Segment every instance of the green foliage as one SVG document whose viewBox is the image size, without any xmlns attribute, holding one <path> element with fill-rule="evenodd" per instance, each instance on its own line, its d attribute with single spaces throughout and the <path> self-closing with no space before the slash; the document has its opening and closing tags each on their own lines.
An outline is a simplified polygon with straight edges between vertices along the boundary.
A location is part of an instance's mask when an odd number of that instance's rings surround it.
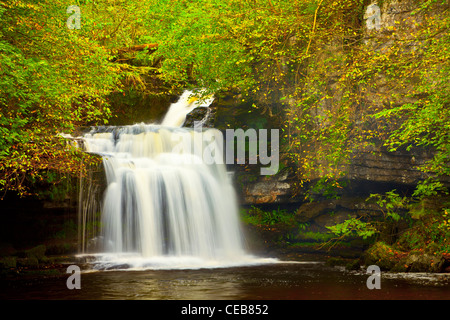
<svg viewBox="0 0 450 320">
<path fill-rule="evenodd" d="M 428 179 L 418 183 L 414 192 L 412 195 L 413 198 L 416 199 L 420 200 L 436 196 L 440 194 L 448 194 L 448 189 L 444 186 L 442 182 L 434 180 L 435 179 Z"/>
<path fill-rule="evenodd" d="M 299 232 L 304 232 L 310 225 L 310 223 L 306 222 L 304 223 L 300 223 L 298 224 L 298 228 Z"/>
<path fill-rule="evenodd" d="M 296 241 L 300 240 L 313 242 L 320 243 L 324 243 L 331 240 L 333 237 L 333 235 L 328 233 L 317 232 L 309 231 L 305 231 L 303 232 L 299 232 L 298 236 L 297 234 L 296 237 Z"/>
<path fill-rule="evenodd" d="M 278 209 L 270 211 L 264 211 L 262 215 L 261 220 L 262 224 L 269 225 L 273 225 L 279 223 L 285 223 L 289 221 L 289 216 L 286 215 L 286 210 L 282 210 Z"/>
<path fill-rule="evenodd" d="M 332 233 L 341 239 L 348 237 L 355 237 L 353 236 L 361 237 L 364 239 L 370 238 L 379 232 L 377 228 L 373 224 L 368 222 L 364 222 L 359 219 L 355 218 L 351 218 L 346 220 L 342 223 L 332 226 L 327 227 Z"/>
<path fill-rule="evenodd" d="M 338 181 L 326 176 L 321 178 L 310 187 L 306 193 L 305 198 L 312 202 L 318 197 L 324 197 L 328 199 L 340 199 L 340 190 L 348 184 L 344 181 Z"/>
<path fill-rule="evenodd" d="M 272 226 L 278 224 L 290 224 L 293 222 L 294 216 L 286 210 L 278 208 L 271 210 L 264 210 L 253 205 L 250 209 L 242 209 L 241 214 L 243 222 L 248 224 L 259 225 Z"/>
<path fill-rule="evenodd" d="M 449 213 L 450 211 L 448 207 L 444 207 L 440 209 L 431 209 L 429 205 L 427 209 L 427 214 L 420 216 L 419 220 L 415 222 L 414 227 L 407 230 L 402 234 L 396 243 L 397 247 L 403 250 L 427 250 L 431 254 L 450 253 L 450 218 Z"/>
<path fill-rule="evenodd" d="M 64 223 L 61 229 L 62 230 L 57 231 L 53 236 L 55 239 L 64 240 L 71 239 L 75 238 L 77 234 L 78 226 L 74 221 L 70 220 L 69 220 L 65 222 Z"/>
<path fill-rule="evenodd" d="M 401 151 L 427 150 L 433 154 L 432 160 L 417 167 L 432 176 L 449 175 L 450 146 L 448 77 L 449 73 L 449 38 L 448 34 L 449 20 L 448 9 L 438 1 L 429 1 L 411 4 L 413 15 L 397 15 L 394 26 L 386 26 L 380 31 L 365 31 L 364 20 L 356 21 L 351 18 L 363 17 L 366 6 L 356 1 L 343 1 L 339 4 L 324 0 L 317 14 L 318 27 L 314 30 L 314 37 L 308 54 L 296 70 L 302 74 L 296 75 L 295 91 L 290 91 L 282 100 L 287 102 L 286 122 L 284 139 L 286 154 L 290 162 L 296 164 L 299 180 L 306 181 L 320 177 L 336 180 L 343 175 L 356 151 L 378 148 L 383 145 L 390 151 Z"/>
<path fill-rule="evenodd" d="M 424 183 L 419 186 L 411 197 L 402 197 L 393 190 L 385 193 L 384 195 L 377 194 L 373 194 L 366 200 L 375 200 L 383 214 L 383 218 L 378 220 L 373 220 L 365 222 L 361 221 L 362 217 L 358 218 L 350 218 L 341 223 L 334 226 L 327 227 L 337 238 L 331 241 L 340 241 L 357 236 L 366 239 L 375 237 L 375 239 L 387 239 L 393 244 L 394 248 L 405 251 L 420 249 L 431 247 L 433 248 L 432 253 L 448 253 L 450 248 L 449 244 L 450 236 L 450 220 L 447 193 L 445 192 L 438 193 L 438 190 L 442 191 L 440 184 L 429 184 L 428 186 Z M 398 234 L 393 232 L 402 220 L 410 224 L 410 228 L 405 228 Z"/>
<path fill-rule="evenodd" d="M 401 217 L 399 211 L 407 208 L 410 200 L 406 197 L 402 197 L 394 191 L 396 191 L 394 188 L 394 190 L 386 192 L 385 195 L 371 194 L 368 200 L 375 199 L 377 203 L 382 210 L 384 217 L 384 222 L 393 221 L 398 222 Z"/>
<path fill-rule="evenodd" d="M 76 126 L 92 124 L 104 124 L 110 115 L 106 97 L 112 90 L 116 90 L 119 78 L 118 69 L 108 62 L 109 54 L 105 48 L 88 36 L 89 32 L 88 21 L 84 21 L 82 30 L 69 30 L 64 23 L 68 17 L 65 10 L 71 4 L 67 1 L 43 1 L 39 3 L 33 1 L 22 0 L 6 3 L 0 7 L 0 17 L 2 21 L 0 28 L 0 104 L 0 191 L 14 191 L 21 195 L 33 193 L 29 186 L 38 181 L 45 181 L 52 173 L 70 176 L 80 174 L 83 170 L 84 164 L 95 160 L 71 147 L 59 134 L 73 131 Z"/>
<path fill-rule="evenodd" d="M 375 202 L 379 207 L 384 216 L 381 221 L 369 221 L 367 222 L 361 221 L 363 217 L 353 218 L 351 217 L 342 223 L 332 226 L 327 227 L 330 231 L 337 236 L 339 240 L 350 237 L 360 237 L 364 239 L 368 239 L 381 234 L 385 232 L 393 229 L 392 226 L 396 226 L 402 217 L 405 219 L 405 214 L 401 213 L 410 209 L 410 203 L 411 199 L 407 197 L 402 197 L 393 190 L 387 192 L 383 195 L 377 194 L 371 194 L 367 201 L 375 200 Z M 389 238 L 392 235 L 388 234 Z"/>
<path fill-rule="evenodd" d="M 142 96 L 178 93 L 180 88 L 207 88 L 206 94 L 234 90 L 245 101 L 253 101 L 252 112 L 278 117 L 283 126 L 282 157 L 297 170 L 299 188 L 305 181 L 320 180 L 310 193 L 319 192 L 328 197 L 338 196 L 335 182 L 342 178 L 356 151 L 384 145 L 389 151 L 425 149 L 433 154 L 432 160 L 418 167 L 431 176 L 449 175 L 450 146 L 449 107 L 449 21 L 448 9 L 439 1 L 418 1 L 409 16 L 380 32 L 366 30 L 363 18 L 367 0 L 320 0 L 288 1 L 284 0 L 226 1 L 222 0 L 168 1 L 158 0 L 78 1 L 82 15 L 81 30 L 69 30 L 65 25 L 68 16 L 65 10 L 72 2 L 68 0 L 45 1 L 19 0 L 6 2 L 0 6 L 0 87 L 0 190 L 11 190 L 23 195 L 29 193 L 29 185 L 46 179 L 46 172 L 58 172 L 63 176 L 82 174 L 84 166 L 93 159 L 73 149 L 57 134 L 70 131 L 79 126 L 105 124 L 111 115 L 111 103 L 122 97 L 127 103 Z M 431 190 L 420 184 L 416 196 L 431 196 L 438 187 L 437 183 Z M 259 127 L 267 125 L 262 117 L 254 120 L 252 125 Z M 397 220 L 396 211 L 385 208 L 389 219 Z M 279 217 L 273 213 L 266 219 L 276 221 Z"/>
<path fill-rule="evenodd" d="M 260 217 L 257 215 L 253 214 L 252 210 L 241 208 L 240 210 L 240 214 L 242 222 L 245 224 L 256 225 L 260 224 Z"/>
<path fill-rule="evenodd" d="M 370 265 L 374 264 L 378 266 L 383 270 L 390 270 L 396 265 L 397 261 L 398 252 L 392 249 L 392 247 L 382 241 L 378 241 L 365 252 L 365 264 Z"/>
</svg>

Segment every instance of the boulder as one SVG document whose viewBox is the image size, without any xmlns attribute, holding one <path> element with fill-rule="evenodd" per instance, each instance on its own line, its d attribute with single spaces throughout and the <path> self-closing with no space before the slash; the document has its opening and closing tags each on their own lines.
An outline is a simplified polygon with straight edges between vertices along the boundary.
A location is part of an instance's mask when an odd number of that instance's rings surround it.
<svg viewBox="0 0 450 320">
<path fill-rule="evenodd" d="M 364 253 L 364 264 L 368 266 L 371 265 L 377 265 L 381 270 L 388 271 L 392 269 L 397 263 L 397 261 L 395 258 L 395 253 L 392 248 L 383 242 L 377 242 L 370 248 Z"/>
<path fill-rule="evenodd" d="M 333 213 L 335 212 L 321 215 L 315 219 L 314 218 L 314 222 L 318 225 L 322 227 L 327 227 L 342 223 L 346 220 L 351 218 L 355 218 L 358 216 L 353 212 L 344 210 Z"/>
<path fill-rule="evenodd" d="M 39 261 L 42 261 L 45 256 L 46 250 L 46 246 L 44 245 L 39 245 L 37 246 L 25 251 L 26 258 L 31 259 L 35 258 L 36 259 Z"/>
<path fill-rule="evenodd" d="M 442 272 L 444 268 L 445 260 L 443 257 L 439 257 L 434 255 L 418 252 L 411 252 L 405 260 L 405 264 L 409 267 L 409 272 L 434 272 L 432 273 Z"/>
</svg>

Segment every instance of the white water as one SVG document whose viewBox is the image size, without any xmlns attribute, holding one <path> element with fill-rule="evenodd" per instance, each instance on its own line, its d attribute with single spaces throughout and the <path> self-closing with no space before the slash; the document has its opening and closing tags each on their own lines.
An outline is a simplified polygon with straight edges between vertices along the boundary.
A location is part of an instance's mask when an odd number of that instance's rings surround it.
<svg viewBox="0 0 450 320">
<path fill-rule="evenodd" d="M 194 102 L 187 100 L 189 92 L 185 92 L 177 103 L 172 105 L 161 125 L 141 124 L 130 126 L 95 129 L 83 137 L 86 151 L 102 154 L 107 180 L 107 188 L 105 192 L 102 213 L 102 225 L 103 253 L 95 255 L 97 268 L 104 269 L 125 264 L 127 268 L 144 268 L 167 269 L 220 267 L 252 264 L 273 261 L 268 259 L 259 260 L 247 254 L 244 249 L 243 238 L 240 229 L 237 203 L 232 185 L 222 162 L 209 164 L 204 163 L 202 156 L 206 147 L 211 148 L 211 143 L 221 143 L 221 141 L 208 140 L 216 133 L 214 129 L 200 131 L 180 127 Z"/>
<path fill-rule="evenodd" d="M 201 100 L 191 95 L 194 94 L 190 91 L 186 90 L 181 96 L 177 102 L 171 105 L 169 109 L 162 122 L 162 126 L 176 127 L 180 127 L 184 124 L 187 114 L 196 108 L 203 106 L 208 107 L 212 103 L 214 99 L 213 97 L 209 97 L 205 99 Z"/>
</svg>

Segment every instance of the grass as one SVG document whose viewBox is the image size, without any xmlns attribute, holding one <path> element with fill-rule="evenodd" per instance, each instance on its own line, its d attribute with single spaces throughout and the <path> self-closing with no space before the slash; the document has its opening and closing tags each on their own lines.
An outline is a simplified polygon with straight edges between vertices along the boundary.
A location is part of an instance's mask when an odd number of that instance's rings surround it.
<svg viewBox="0 0 450 320">
<path fill-rule="evenodd" d="M 294 215 L 286 210 L 278 208 L 268 211 L 263 210 L 260 208 L 253 206 L 248 209 L 242 208 L 241 213 L 242 220 L 245 224 L 258 225 L 264 225 L 271 226 L 277 224 L 294 224 Z"/>
</svg>

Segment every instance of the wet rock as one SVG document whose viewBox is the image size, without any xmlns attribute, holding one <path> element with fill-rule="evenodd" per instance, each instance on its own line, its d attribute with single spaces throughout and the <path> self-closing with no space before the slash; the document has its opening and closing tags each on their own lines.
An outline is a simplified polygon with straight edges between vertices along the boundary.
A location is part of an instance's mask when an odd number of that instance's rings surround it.
<svg viewBox="0 0 450 320">
<path fill-rule="evenodd" d="M 214 127 L 214 111 L 213 107 L 198 107 L 192 111 L 186 116 L 186 120 L 183 126 L 186 127 L 194 127 L 194 125 L 200 125 L 204 128 L 210 128 Z"/>
<path fill-rule="evenodd" d="M 341 223 L 350 218 L 365 217 L 370 217 L 374 218 L 378 217 L 381 213 L 379 206 L 366 202 L 365 198 L 355 197 L 344 197 L 341 199 L 331 199 L 318 202 L 305 203 L 301 204 L 296 213 L 296 220 L 300 223 L 307 223 L 312 226 L 314 226 L 323 231 L 327 231 L 327 227 Z"/>
<path fill-rule="evenodd" d="M 445 258 L 436 256 L 428 254 L 424 254 L 420 252 L 414 252 L 410 253 L 406 259 L 405 264 L 408 265 L 410 272 L 434 272 L 434 273 L 443 271 L 443 267 L 445 263 Z"/>
<path fill-rule="evenodd" d="M 97 258 L 93 255 L 83 255 L 81 256 L 76 256 L 75 258 L 75 262 L 81 264 L 88 264 L 96 261 Z"/>
<path fill-rule="evenodd" d="M 359 150 L 355 153 L 351 163 L 348 168 L 348 176 L 351 180 L 372 181 L 408 185 L 412 185 L 426 178 L 426 174 L 415 167 L 422 164 L 433 156 L 424 152 L 419 153 L 405 152 L 400 151 L 394 152 L 388 152 L 381 149 L 366 150 Z"/>
<path fill-rule="evenodd" d="M 288 194 L 288 190 L 290 189 L 290 185 L 287 183 L 275 181 L 262 181 L 264 182 L 259 182 L 251 186 L 247 190 L 247 194 L 246 201 L 257 204 L 270 203 L 276 203 L 279 197 Z"/>
<path fill-rule="evenodd" d="M 132 266 L 130 265 L 125 263 L 123 264 L 111 265 L 100 267 L 96 267 L 97 270 L 119 270 L 128 269 Z"/>
<path fill-rule="evenodd" d="M 104 245 L 104 240 L 102 236 L 98 236 L 93 238 L 88 241 L 86 251 L 89 252 L 100 252 Z"/>
<path fill-rule="evenodd" d="M 345 268 L 348 270 L 356 271 L 361 269 L 360 261 L 358 259 L 354 259 L 350 261 L 345 265 Z"/>
<path fill-rule="evenodd" d="M 317 203 L 305 203 L 301 205 L 297 211 L 296 215 L 299 222 L 307 222 L 326 213 L 336 209 L 336 202 L 331 200 L 324 201 Z"/>
</svg>

